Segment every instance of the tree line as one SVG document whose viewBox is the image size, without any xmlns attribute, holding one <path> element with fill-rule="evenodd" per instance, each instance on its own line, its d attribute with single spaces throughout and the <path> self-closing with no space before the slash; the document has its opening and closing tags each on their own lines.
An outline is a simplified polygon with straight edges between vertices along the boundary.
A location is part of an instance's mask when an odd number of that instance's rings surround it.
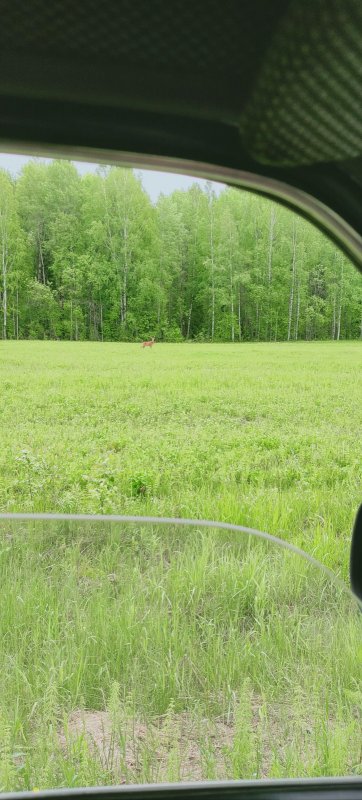
<svg viewBox="0 0 362 800">
<path fill-rule="evenodd" d="M 255 194 L 226 188 L 216 195 L 210 183 L 203 190 L 196 182 L 188 191 L 178 190 L 152 204 L 136 172 L 118 167 L 100 168 L 97 173 L 80 176 L 72 163 L 64 161 L 43 162 L 31 160 L 16 179 L 0 170 L 0 247 L 1 269 L 0 308 L 1 335 L 3 339 L 136 340 L 153 337 L 167 341 L 263 341 L 362 338 L 362 281 L 356 270 L 331 241 L 298 215 Z"/>
</svg>

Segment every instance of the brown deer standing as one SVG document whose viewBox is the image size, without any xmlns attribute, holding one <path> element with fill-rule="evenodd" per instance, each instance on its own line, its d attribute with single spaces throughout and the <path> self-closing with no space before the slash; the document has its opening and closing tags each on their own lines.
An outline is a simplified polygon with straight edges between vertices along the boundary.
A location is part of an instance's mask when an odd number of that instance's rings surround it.
<svg viewBox="0 0 362 800">
<path fill-rule="evenodd" d="M 144 341 L 141 346 L 144 348 L 147 347 L 152 347 L 155 342 L 155 338 L 154 337 L 149 341 Z"/>
</svg>

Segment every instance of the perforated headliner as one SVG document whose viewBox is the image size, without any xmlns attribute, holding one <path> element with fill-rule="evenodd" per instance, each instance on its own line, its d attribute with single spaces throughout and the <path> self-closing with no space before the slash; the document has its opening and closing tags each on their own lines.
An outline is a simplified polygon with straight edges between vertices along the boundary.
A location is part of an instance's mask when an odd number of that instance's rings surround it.
<svg viewBox="0 0 362 800">
<path fill-rule="evenodd" d="M 247 170 L 277 178 L 314 194 L 341 214 L 357 231 L 362 232 L 361 202 L 362 198 L 362 0 L 210 0 L 206 2 L 173 0 L 85 0 L 81 4 L 70 0 L 17 0 L 11 3 L 0 0 L 0 140 L 63 145 L 159 154 L 196 160 Z"/>
</svg>

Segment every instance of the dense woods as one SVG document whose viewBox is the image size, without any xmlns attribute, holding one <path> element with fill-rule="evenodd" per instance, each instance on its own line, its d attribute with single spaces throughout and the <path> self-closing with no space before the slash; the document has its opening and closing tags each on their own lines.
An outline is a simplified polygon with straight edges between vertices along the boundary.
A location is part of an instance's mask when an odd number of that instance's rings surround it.
<svg viewBox="0 0 362 800">
<path fill-rule="evenodd" d="M 154 206 L 135 172 L 119 168 L 99 168 L 98 173 L 80 177 L 74 165 L 64 160 L 46 164 L 35 160 L 28 163 L 17 179 L 0 170 L 0 256 L 1 262 L 0 315 L 2 338 L 52 338 L 76 340 L 137 340 L 150 336 L 169 341 L 194 340 L 234 341 L 362 338 L 362 278 L 336 246 L 308 223 L 286 209 L 253 194 L 227 188 L 217 196 L 209 183 L 204 190 L 196 183 L 189 190 L 161 196 Z"/>
</svg>

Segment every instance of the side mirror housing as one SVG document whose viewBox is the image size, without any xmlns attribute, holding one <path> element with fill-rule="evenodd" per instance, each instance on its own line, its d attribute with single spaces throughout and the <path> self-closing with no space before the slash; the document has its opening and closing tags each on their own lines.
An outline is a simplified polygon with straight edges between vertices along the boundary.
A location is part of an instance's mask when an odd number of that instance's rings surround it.
<svg viewBox="0 0 362 800">
<path fill-rule="evenodd" d="M 350 577 L 351 587 L 358 600 L 362 602 L 362 503 L 358 510 L 353 530 L 350 557 Z"/>
</svg>

